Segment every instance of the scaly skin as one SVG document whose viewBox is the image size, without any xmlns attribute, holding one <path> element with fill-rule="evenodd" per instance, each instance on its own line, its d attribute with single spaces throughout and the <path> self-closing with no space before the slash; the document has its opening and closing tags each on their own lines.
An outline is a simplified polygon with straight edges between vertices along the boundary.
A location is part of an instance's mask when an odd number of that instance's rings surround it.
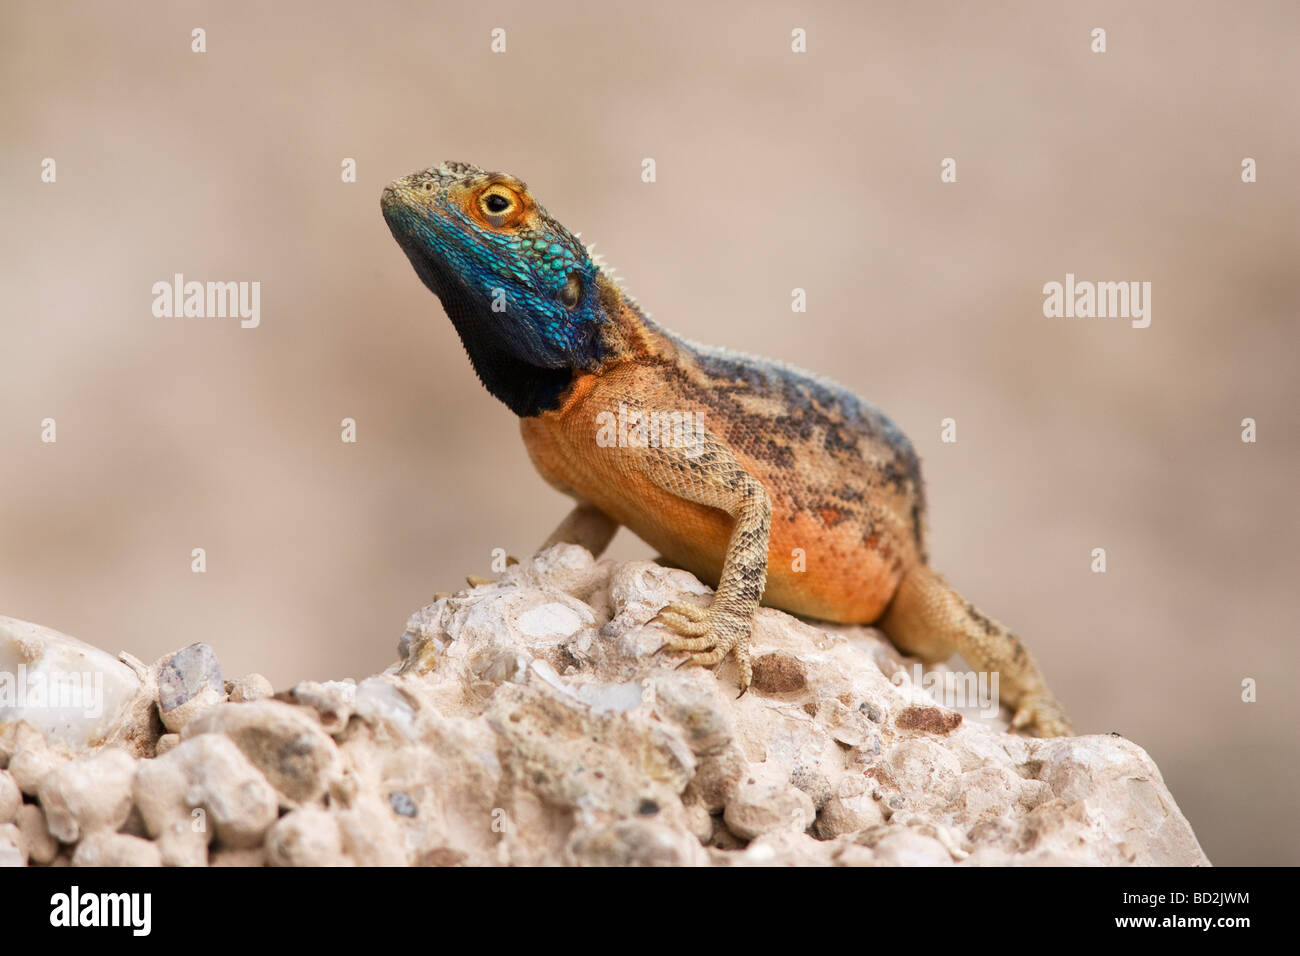
<svg viewBox="0 0 1300 956">
<path fill-rule="evenodd" d="M 686 603 L 669 604 L 657 618 L 674 632 L 664 644 L 698 665 L 712 665 L 735 653 L 742 694 L 751 682 L 750 633 L 758 603 L 829 621 L 876 624 L 904 651 L 932 663 L 959 651 L 975 669 L 998 672 L 1001 698 L 1015 712 L 1014 725 L 1046 736 L 1072 733 L 1067 718 L 1026 649 L 1014 635 L 976 610 L 928 566 L 924 542 L 924 494 L 918 458 L 902 432 L 881 411 L 832 383 L 778 363 L 688 342 L 651 321 L 572 234 L 547 214 L 517 178 L 451 162 L 390 183 L 381 204 L 391 231 L 425 284 L 439 296 L 486 388 L 520 416 L 523 439 L 538 472 L 579 504 L 545 544 L 571 540 L 600 555 L 619 525 L 626 526 L 670 560 L 717 587 L 708 610 Z"/>
</svg>

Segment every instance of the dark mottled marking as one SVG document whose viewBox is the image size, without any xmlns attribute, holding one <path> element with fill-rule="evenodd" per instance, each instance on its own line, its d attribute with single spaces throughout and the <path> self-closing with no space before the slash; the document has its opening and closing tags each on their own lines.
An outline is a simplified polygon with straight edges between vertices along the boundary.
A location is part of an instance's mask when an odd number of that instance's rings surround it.
<svg viewBox="0 0 1300 956">
<path fill-rule="evenodd" d="M 685 399 L 716 410 L 712 425 L 721 429 L 718 438 L 740 452 L 783 471 L 797 467 L 800 450 L 816 439 L 828 455 L 860 467 L 866 484 L 889 489 L 909 503 L 910 535 L 919 551 L 923 551 L 924 492 L 919 459 L 907 438 L 880 410 L 847 391 L 775 362 L 757 360 L 692 344 L 646 320 L 647 327 L 665 336 L 683 353 L 680 365 L 666 364 L 663 369 Z M 841 482 L 835 486 L 800 490 L 788 487 L 780 489 L 794 510 L 817 518 L 830 527 L 823 514 L 830 508 L 841 515 L 835 523 L 857 520 L 869 525 L 879 524 L 861 515 L 861 506 L 870 500 L 870 492 Z M 774 412 L 755 411 L 741 399 L 757 394 Z"/>
<path fill-rule="evenodd" d="M 848 485 L 843 485 L 829 492 L 832 496 L 846 503 L 860 503 L 864 501 L 865 497 L 862 491 L 854 488 Z"/>
<path fill-rule="evenodd" d="M 986 635 L 993 635 L 998 632 L 997 626 L 988 618 L 980 612 L 971 604 L 968 601 L 965 605 L 965 609 L 969 617 L 977 623 L 984 631 Z"/>
</svg>

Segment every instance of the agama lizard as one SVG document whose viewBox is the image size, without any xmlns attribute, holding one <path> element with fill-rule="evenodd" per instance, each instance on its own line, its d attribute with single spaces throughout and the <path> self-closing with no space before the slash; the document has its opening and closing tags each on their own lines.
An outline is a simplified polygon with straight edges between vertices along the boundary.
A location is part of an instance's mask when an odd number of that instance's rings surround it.
<svg viewBox="0 0 1300 956">
<path fill-rule="evenodd" d="M 690 342 L 654 323 L 577 237 L 544 211 L 521 180 L 454 161 L 393 181 L 383 192 L 381 208 L 392 233 L 427 287 L 439 297 L 485 387 L 519 416 L 527 452 L 543 478 L 579 503 L 545 543 L 577 542 L 598 556 L 623 524 L 669 559 L 717 588 L 708 610 L 685 602 L 670 603 L 657 618 L 673 632 L 664 644 L 698 665 L 712 665 L 735 653 L 742 694 L 751 682 L 750 634 L 759 603 L 831 622 L 876 623 L 900 649 L 927 662 L 943 661 L 956 651 L 978 670 L 998 673 L 1001 699 L 1014 711 L 1013 726 L 1049 736 L 1072 733 L 1066 714 L 1019 638 L 977 610 L 929 567 L 924 538 L 925 502 L 919 460 L 909 440 L 882 412 L 838 385 L 779 363 Z"/>
</svg>

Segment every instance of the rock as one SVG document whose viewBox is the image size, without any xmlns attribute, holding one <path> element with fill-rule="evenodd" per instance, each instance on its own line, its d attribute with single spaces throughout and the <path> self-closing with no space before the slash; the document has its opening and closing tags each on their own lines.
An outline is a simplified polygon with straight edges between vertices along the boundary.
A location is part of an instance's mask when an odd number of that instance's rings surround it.
<svg viewBox="0 0 1300 956">
<path fill-rule="evenodd" d="M 291 812 L 279 820 L 267 834 L 265 848 L 267 862 L 273 866 L 338 866 L 346 862 L 343 852 L 339 823 L 335 816 L 323 810 L 308 808 Z"/>
<path fill-rule="evenodd" d="M 399 791 L 390 794 L 389 807 L 368 796 L 356 801 L 348 808 L 339 811 L 336 815 L 344 852 L 357 866 L 404 866 L 410 864 L 405 852 L 401 829 L 394 817 L 394 813 L 411 818 L 416 815 L 415 803 Z"/>
<path fill-rule="evenodd" d="M 695 770 L 694 758 L 679 732 L 674 734 L 644 715 L 599 711 L 560 693 L 543 681 L 530 681 L 527 686 L 511 684 L 498 690 L 485 716 L 504 745 L 506 774 L 529 781 L 530 797 L 573 815 L 577 822 L 589 825 L 607 824 L 630 817 L 661 813 L 684 823 L 684 808 L 679 797 Z"/>
<path fill-rule="evenodd" d="M 688 802 L 701 804 L 709 813 L 721 812 L 725 807 L 736 785 L 748 775 L 749 767 L 741 748 L 733 743 L 714 754 L 705 754 L 698 759 L 696 772 L 688 786 L 685 798 Z"/>
<path fill-rule="evenodd" d="M 39 787 L 38 796 L 45 813 L 49 830 L 61 843 L 74 844 L 84 836 L 102 830 L 115 831 L 125 823 L 132 807 L 132 788 L 137 762 L 122 749 L 107 748 L 85 759 L 65 762 L 43 776 Z"/>
<path fill-rule="evenodd" d="M 194 643 L 163 659 L 157 664 L 158 707 L 162 720 L 169 731 L 178 732 L 196 715 L 226 700 L 225 685 L 215 651 L 206 643 Z"/>
<path fill-rule="evenodd" d="M 28 866 L 28 856 L 26 846 L 19 828 L 14 823 L 2 823 L 0 827 L 0 868 L 23 867 Z"/>
<path fill-rule="evenodd" d="M 751 779 L 738 784 L 726 805 L 724 819 L 729 829 L 742 839 L 750 840 L 766 834 L 787 831 L 802 832 L 812 824 L 815 812 L 811 799 L 802 791 L 787 783 L 761 782 Z"/>
<path fill-rule="evenodd" d="M 59 843 L 49 831 L 44 814 L 40 807 L 32 804 L 23 804 L 15 816 L 15 823 L 21 835 L 22 843 L 26 853 L 31 862 L 44 865 L 52 862 L 58 854 Z"/>
<path fill-rule="evenodd" d="M 699 842 L 690 832 L 647 820 L 625 820 L 611 825 L 577 831 L 571 843 L 570 852 L 577 865 L 600 866 L 676 866 L 699 865 L 707 862 L 707 855 Z"/>
<path fill-rule="evenodd" d="M 12 775 L 5 770 L 0 770 L 0 824 L 7 824 L 13 820 L 22 801 L 22 794 Z"/>
<path fill-rule="evenodd" d="M 707 672 L 696 670 L 692 672 L 674 672 L 655 676 L 650 685 L 653 692 L 654 712 L 660 719 L 675 725 L 685 733 L 687 744 L 696 755 L 718 755 L 735 737 L 734 721 L 716 680 L 712 680 Z"/>
<path fill-rule="evenodd" d="M 807 686 L 807 677 L 803 666 L 797 657 L 782 653 L 770 653 L 762 656 L 753 661 L 753 685 L 756 689 L 772 694 L 788 694 L 803 691 Z"/>
<path fill-rule="evenodd" d="M 418 708 L 418 702 L 397 683 L 384 677 L 373 677 L 365 679 L 356 687 L 355 714 L 372 727 L 381 727 L 387 732 L 406 741 L 415 740 L 418 735 L 415 719 Z"/>
<path fill-rule="evenodd" d="M 939 740 L 928 737 L 908 737 L 897 742 L 889 750 L 878 776 L 896 798 L 886 804 L 892 809 L 920 810 L 932 813 L 940 812 L 959 796 L 961 768 L 958 758 L 945 748 Z"/>
<path fill-rule="evenodd" d="M 231 702 L 246 702 L 268 698 L 274 694 L 274 689 L 269 680 L 260 674 L 254 673 L 226 683 L 226 689 L 228 697 Z"/>
<path fill-rule="evenodd" d="M 863 776 L 845 774 L 840 780 L 835 791 L 818 814 L 815 826 L 817 836 L 827 841 L 843 834 L 853 833 L 884 822 L 884 815 L 880 799 L 876 796 L 872 782 Z"/>
<path fill-rule="evenodd" d="M 213 867 L 258 867 L 266 865 L 266 854 L 263 846 L 248 848 L 218 848 L 211 853 L 209 865 Z"/>
<path fill-rule="evenodd" d="M 315 709 L 320 727 L 330 734 L 338 734 L 345 728 L 355 706 L 357 688 L 355 682 L 349 680 L 320 683 L 309 681 L 301 682 L 283 696 L 284 700 Z"/>
<path fill-rule="evenodd" d="M 240 704 L 222 704 L 198 716 L 187 726 L 183 737 L 188 740 L 204 734 L 219 734 L 234 742 L 245 756 L 279 792 L 286 807 L 293 807 L 320 798 L 338 771 L 339 757 L 333 740 L 322 730 L 319 722 L 310 711 L 275 700 L 262 700 Z"/>
<path fill-rule="evenodd" d="M 803 832 L 785 831 L 775 831 L 755 839 L 743 847 L 712 853 L 712 861 L 715 865 L 746 866 L 832 866 L 836 844 L 819 841 Z"/>
<path fill-rule="evenodd" d="M 910 828 L 901 828 L 887 834 L 874 847 L 874 865 L 921 867 L 951 865 L 954 861 L 948 849 L 939 839 Z"/>
<path fill-rule="evenodd" d="M 148 840 L 126 834 L 103 831 L 98 831 L 84 838 L 77 846 L 72 858 L 72 866 L 82 867 L 157 867 L 162 865 L 162 859 L 158 844 Z"/>
<path fill-rule="evenodd" d="M 22 793 L 34 797 L 38 794 L 41 783 L 44 777 L 68 758 L 52 749 L 41 735 L 29 725 L 25 723 L 19 725 L 19 738 L 27 737 L 26 741 L 21 741 L 19 747 L 10 760 L 8 766 L 8 772 Z"/>
<path fill-rule="evenodd" d="M 132 729 L 125 726 L 138 716 L 136 705 L 139 696 L 149 697 L 149 687 L 128 664 L 82 641 L 43 626 L 0 616 L 0 728 L 24 721 L 48 740 L 75 751 L 122 738 Z"/>
<path fill-rule="evenodd" d="M 962 720 L 961 714 L 951 710 L 928 706 L 909 706 L 900 711 L 895 718 L 896 726 L 901 730 L 917 730 L 940 735 L 947 734 L 961 724 Z"/>
<path fill-rule="evenodd" d="M 812 624 L 763 608 L 754 620 L 754 686 L 737 699 L 735 664 L 678 669 L 674 655 L 659 653 L 667 631 L 652 619 L 669 600 L 708 604 L 709 590 L 687 572 L 648 562 L 596 562 L 580 547 L 560 545 L 506 570 L 499 579 L 440 599 L 410 617 L 395 665 L 361 681 L 304 681 L 277 695 L 258 674 L 224 684 L 212 649 L 193 644 L 150 669 L 123 654 L 123 715 L 109 728 L 77 731 L 8 720 L 0 731 L 0 862 L 36 865 L 401 866 L 566 865 L 893 866 L 976 865 L 1204 865 L 1208 862 L 1148 754 L 1130 741 L 1108 736 L 1037 740 L 1003 732 L 1009 716 L 946 710 L 928 694 L 929 678 L 871 628 Z M 74 645 L 29 625 L 43 654 L 67 654 Z"/>
<path fill-rule="evenodd" d="M 204 734 L 186 740 L 162 757 L 142 762 L 135 777 L 134 797 L 149 835 L 157 841 L 165 865 L 204 865 L 207 861 L 207 846 L 215 837 L 228 847 L 241 848 L 259 845 L 265 832 L 277 818 L 279 801 L 275 790 L 229 738 L 214 734 Z"/>
</svg>

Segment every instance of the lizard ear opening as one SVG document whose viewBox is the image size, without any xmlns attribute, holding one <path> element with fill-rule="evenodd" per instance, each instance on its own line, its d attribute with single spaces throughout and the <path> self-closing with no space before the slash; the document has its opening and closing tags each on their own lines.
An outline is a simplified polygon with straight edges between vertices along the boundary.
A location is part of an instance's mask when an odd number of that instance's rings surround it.
<svg viewBox="0 0 1300 956">
<path fill-rule="evenodd" d="M 571 273 L 559 291 L 558 296 L 559 300 L 564 307 L 571 310 L 577 306 L 582 297 L 582 280 L 576 273 Z"/>
</svg>

